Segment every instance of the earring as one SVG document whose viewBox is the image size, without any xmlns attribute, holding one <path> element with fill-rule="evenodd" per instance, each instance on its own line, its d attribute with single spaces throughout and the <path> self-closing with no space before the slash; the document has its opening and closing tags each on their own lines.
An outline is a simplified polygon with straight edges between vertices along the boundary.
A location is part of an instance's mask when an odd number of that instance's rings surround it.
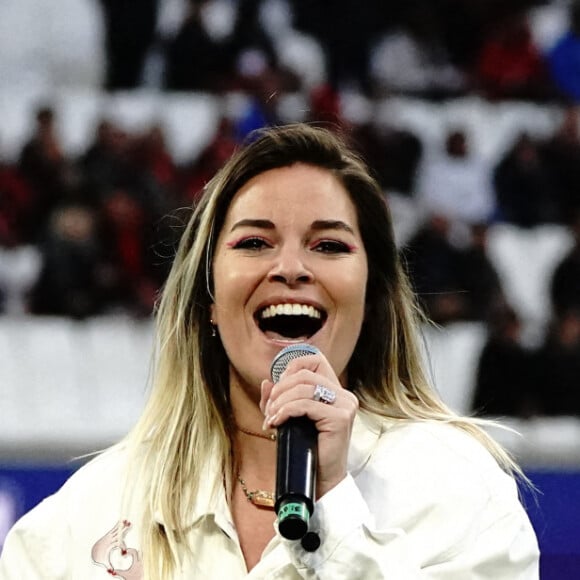
<svg viewBox="0 0 580 580">
<path fill-rule="evenodd" d="M 217 332 L 215 323 L 214 323 L 213 319 L 210 319 L 211 330 L 211 334 L 212 338 L 215 338 L 217 336 Z"/>
</svg>

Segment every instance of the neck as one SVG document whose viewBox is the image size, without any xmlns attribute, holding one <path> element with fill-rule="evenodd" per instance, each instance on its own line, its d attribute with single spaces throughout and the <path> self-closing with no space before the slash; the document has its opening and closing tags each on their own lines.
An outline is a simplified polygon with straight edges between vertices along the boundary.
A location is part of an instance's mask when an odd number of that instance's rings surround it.
<svg viewBox="0 0 580 580">
<path fill-rule="evenodd" d="M 259 387 L 248 387 L 241 384 L 237 381 L 231 379 L 230 384 L 230 402 L 233 415 L 236 425 L 252 432 L 261 433 L 264 419 L 264 416 L 259 406 L 260 396 Z"/>
<path fill-rule="evenodd" d="M 260 480 L 268 483 L 274 481 L 276 464 L 276 442 L 268 437 L 274 430 L 262 431 L 264 416 L 259 407 L 259 387 L 243 387 L 238 380 L 233 379 L 230 383 L 230 397 L 233 419 L 236 425 L 244 430 L 235 429 L 234 451 L 239 469 L 244 476 L 251 481 Z M 262 434 L 266 437 L 261 437 L 256 434 Z M 253 434 L 247 434 L 250 430 Z"/>
</svg>

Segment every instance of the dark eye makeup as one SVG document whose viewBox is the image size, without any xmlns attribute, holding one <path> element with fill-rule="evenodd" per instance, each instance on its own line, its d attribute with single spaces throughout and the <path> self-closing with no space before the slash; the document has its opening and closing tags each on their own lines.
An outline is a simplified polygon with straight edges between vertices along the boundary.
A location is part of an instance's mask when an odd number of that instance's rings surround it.
<svg viewBox="0 0 580 580">
<path fill-rule="evenodd" d="M 260 237 L 254 236 L 250 236 L 236 241 L 228 245 L 235 249 L 258 250 L 263 248 L 270 247 L 270 244 L 264 239 Z"/>
<path fill-rule="evenodd" d="M 310 246 L 311 250 L 319 253 L 328 254 L 350 253 L 353 249 L 348 243 L 336 240 L 324 239 L 317 241 Z M 252 237 L 247 237 L 228 244 L 232 249 L 255 250 L 259 250 L 271 247 L 270 243 L 261 237 L 251 236 Z"/>
<path fill-rule="evenodd" d="M 353 249 L 350 245 L 344 242 L 338 240 L 325 239 L 316 241 L 311 247 L 312 250 L 317 252 L 329 254 L 350 253 Z"/>
</svg>

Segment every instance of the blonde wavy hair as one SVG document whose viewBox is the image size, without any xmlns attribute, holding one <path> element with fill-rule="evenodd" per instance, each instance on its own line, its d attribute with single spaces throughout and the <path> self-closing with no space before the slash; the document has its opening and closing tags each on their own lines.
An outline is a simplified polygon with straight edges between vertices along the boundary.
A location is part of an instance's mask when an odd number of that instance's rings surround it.
<svg viewBox="0 0 580 580">
<path fill-rule="evenodd" d="M 429 381 L 425 368 L 420 329 L 425 321 L 419 309 L 404 272 L 395 243 L 390 214 L 380 187 L 363 161 L 344 140 L 332 131 L 303 124 L 261 130 L 232 157 L 208 184 L 184 231 L 156 313 L 157 339 L 150 397 L 138 422 L 122 443 L 129 449 L 132 479 L 145 489 L 141 507 L 143 560 L 146 580 L 168 580 L 178 568 L 186 541 L 186 516 L 190 513 L 208 464 L 218 461 L 229 489 L 233 471 L 232 426 L 229 393 L 229 362 L 219 339 L 211 336 L 212 271 L 213 249 L 234 195 L 251 178 L 267 170 L 301 162 L 324 168 L 333 173 L 348 192 L 355 207 L 368 260 L 368 276 L 365 321 L 348 366 L 349 388 L 357 395 L 362 412 L 402 421 L 434 421 L 450 423 L 474 436 L 490 451 L 504 470 L 513 475 L 523 475 L 508 454 L 482 429 L 482 420 L 457 416 L 441 400 Z"/>
</svg>

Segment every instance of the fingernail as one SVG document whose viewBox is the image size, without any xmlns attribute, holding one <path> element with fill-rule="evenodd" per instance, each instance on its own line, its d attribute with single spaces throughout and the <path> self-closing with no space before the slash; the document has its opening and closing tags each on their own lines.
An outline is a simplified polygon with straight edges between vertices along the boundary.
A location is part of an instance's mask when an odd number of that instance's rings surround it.
<svg viewBox="0 0 580 580">
<path fill-rule="evenodd" d="M 268 422 L 269 418 L 266 414 L 262 427 L 262 430 L 265 431 L 268 429 Z"/>
<path fill-rule="evenodd" d="M 273 416 L 267 418 L 266 420 L 269 426 L 269 427 L 273 427 L 277 421 L 278 415 L 276 412 Z"/>
</svg>

